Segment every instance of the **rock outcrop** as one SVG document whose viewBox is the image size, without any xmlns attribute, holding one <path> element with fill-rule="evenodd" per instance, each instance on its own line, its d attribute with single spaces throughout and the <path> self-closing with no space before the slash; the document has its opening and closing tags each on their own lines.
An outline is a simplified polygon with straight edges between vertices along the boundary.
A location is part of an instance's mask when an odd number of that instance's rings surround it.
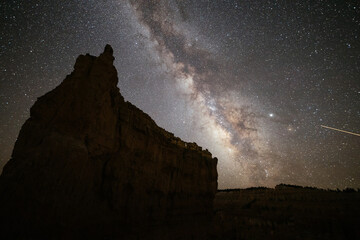
<svg viewBox="0 0 360 240">
<path fill-rule="evenodd" d="M 117 72 L 113 64 L 113 49 L 108 45 L 99 57 L 79 55 L 73 72 L 56 88 L 38 99 L 30 111 L 30 117 L 23 125 L 14 148 L 11 160 L 7 163 L 0 178 L 0 214 L 2 231 L 14 238 L 30 238 L 65 239 L 83 237 L 116 239 L 127 234 L 136 238 L 167 238 L 161 230 L 172 224 L 178 228 L 185 221 L 191 220 L 195 227 L 198 218 L 211 216 L 213 200 L 217 189 L 217 159 L 212 157 L 210 153 L 193 143 L 186 143 L 158 126 L 149 116 L 128 102 L 125 102 L 117 87 Z M 184 239 L 189 237 L 186 232 L 178 229 Z M 134 234 L 143 228 L 143 233 Z M 151 233 L 143 235 L 151 228 Z"/>
</svg>

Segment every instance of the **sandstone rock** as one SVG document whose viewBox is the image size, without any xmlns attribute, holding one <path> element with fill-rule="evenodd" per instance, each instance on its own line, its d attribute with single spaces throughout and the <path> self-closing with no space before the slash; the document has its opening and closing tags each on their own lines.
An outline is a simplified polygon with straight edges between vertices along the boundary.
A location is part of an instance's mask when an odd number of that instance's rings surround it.
<svg viewBox="0 0 360 240">
<path fill-rule="evenodd" d="M 80 55 L 77 60 L 73 72 L 56 88 L 38 99 L 30 111 L 30 117 L 23 125 L 14 148 L 11 160 L 7 163 L 0 178 L 0 216 L 2 232 L 13 238 L 33 238 L 62 239 L 91 237 L 116 239 L 128 233 L 129 237 L 154 238 L 164 238 L 175 229 L 180 233 L 179 238 L 188 238 L 190 233 L 179 229 L 186 219 L 192 219 L 195 227 L 198 218 L 211 216 L 213 200 L 217 189 L 217 159 L 212 157 L 208 151 L 203 151 L 195 144 L 186 143 L 158 126 L 149 116 L 128 102 L 125 102 L 117 87 L 117 72 L 113 64 L 113 49 L 108 45 L 100 56 Z M 173 230 L 165 234 L 164 228 Z M 142 233 L 135 233 L 142 229 Z"/>
</svg>

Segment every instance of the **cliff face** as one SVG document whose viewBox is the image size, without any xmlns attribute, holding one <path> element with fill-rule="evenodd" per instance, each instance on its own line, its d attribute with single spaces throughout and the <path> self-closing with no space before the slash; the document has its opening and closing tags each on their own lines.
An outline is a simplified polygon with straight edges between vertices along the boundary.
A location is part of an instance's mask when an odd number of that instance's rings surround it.
<svg viewBox="0 0 360 240">
<path fill-rule="evenodd" d="M 212 158 L 210 153 L 193 143 L 185 143 L 172 134 L 157 126 L 151 118 L 129 102 L 125 102 L 117 87 L 117 72 L 113 64 L 113 49 L 107 44 L 104 52 L 98 57 L 87 55 L 78 57 L 73 72 L 56 88 L 38 99 L 30 111 L 30 117 L 23 125 L 14 148 L 12 158 L 6 165 L 0 178 L 0 201 L 1 221 L 6 223 L 6 230 L 17 235 L 21 230 L 26 234 L 51 237 L 58 236 L 68 237 L 73 235 L 94 234 L 100 236 L 116 236 L 122 233 L 122 229 L 139 225 L 159 224 L 176 219 L 198 216 L 206 216 L 212 214 L 212 204 L 217 188 L 216 158 Z"/>
</svg>

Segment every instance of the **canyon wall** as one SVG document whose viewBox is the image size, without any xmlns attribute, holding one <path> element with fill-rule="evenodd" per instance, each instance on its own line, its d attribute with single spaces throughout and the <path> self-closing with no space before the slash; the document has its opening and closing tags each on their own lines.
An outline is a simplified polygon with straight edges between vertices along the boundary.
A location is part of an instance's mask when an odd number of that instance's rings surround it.
<svg viewBox="0 0 360 240">
<path fill-rule="evenodd" d="M 73 72 L 56 88 L 38 99 L 30 110 L 30 117 L 22 127 L 14 148 L 11 160 L 6 165 L 0 178 L 0 205 L 2 230 L 15 237 L 34 236 L 59 239 L 86 236 L 115 238 L 132 229 L 149 226 L 159 226 L 172 221 L 196 220 L 197 216 L 211 217 L 213 201 L 217 188 L 217 159 L 212 157 L 211 153 L 192 143 L 186 143 L 160 127 L 146 114 L 123 98 L 117 87 L 118 77 L 114 65 L 113 49 L 108 44 L 100 56 L 80 55 L 76 61 Z"/>
</svg>

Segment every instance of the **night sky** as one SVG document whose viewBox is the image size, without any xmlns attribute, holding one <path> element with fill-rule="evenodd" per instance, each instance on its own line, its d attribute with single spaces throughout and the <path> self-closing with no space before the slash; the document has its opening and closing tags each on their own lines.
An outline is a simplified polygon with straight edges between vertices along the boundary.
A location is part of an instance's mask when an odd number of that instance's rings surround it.
<svg viewBox="0 0 360 240">
<path fill-rule="evenodd" d="M 324 125 L 360 134 L 360 3 L 356 1 L 193 1 L 184 0 L 152 1 L 147 0 L 129 1 L 38 1 L 28 0 L 24 1 L 1 1 L 0 70 L 0 168 L 9 160 L 14 143 L 22 125 L 29 116 L 29 109 L 37 98 L 57 86 L 72 71 L 77 55 L 85 54 L 99 55 L 107 43 L 112 45 L 119 77 L 119 88 L 124 97 L 150 115 L 159 125 L 186 141 L 194 142 L 207 149 L 218 158 L 219 188 L 231 188 L 257 186 L 272 186 L 283 183 L 329 188 L 360 188 L 360 137 L 320 127 Z"/>
</svg>

